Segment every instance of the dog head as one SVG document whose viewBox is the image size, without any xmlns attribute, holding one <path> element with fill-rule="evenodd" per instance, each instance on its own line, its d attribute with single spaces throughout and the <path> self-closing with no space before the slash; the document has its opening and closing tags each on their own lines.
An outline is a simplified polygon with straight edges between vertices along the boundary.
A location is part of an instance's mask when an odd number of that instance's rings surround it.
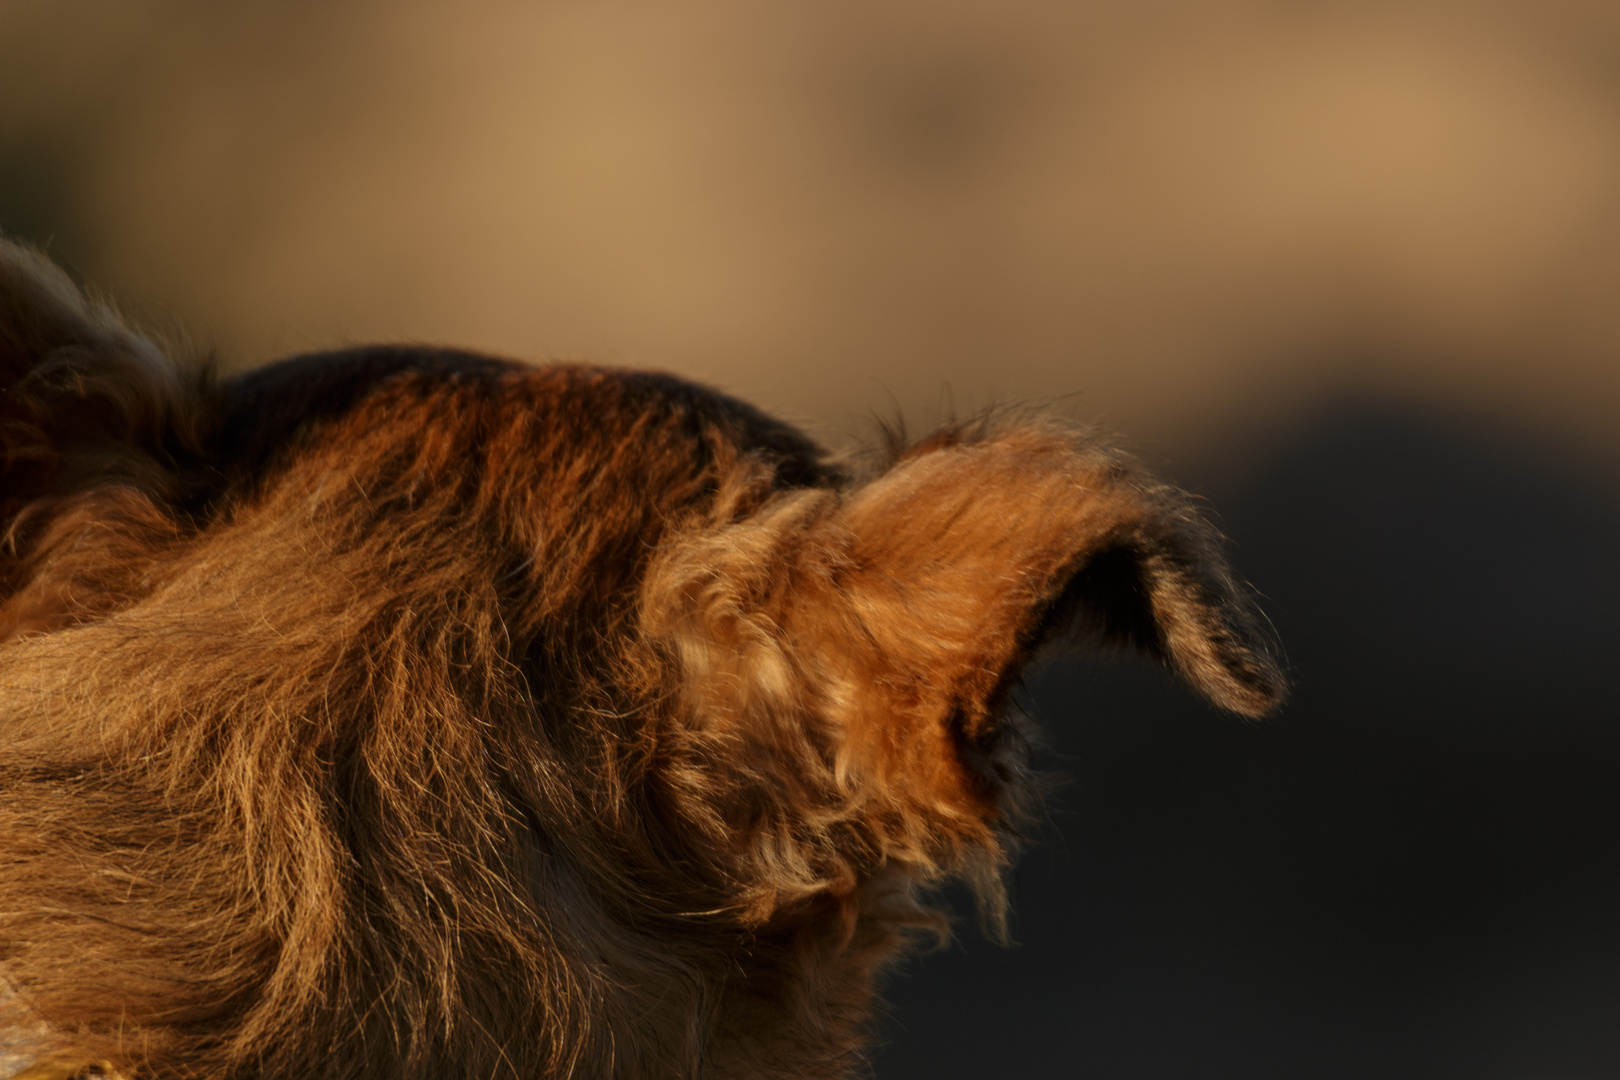
<svg viewBox="0 0 1620 1080">
<path fill-rule="evenodd" d="M 0 862 L 0 971 L 15 989 L 0 1024 L 36 1032 L 34 1059 L 154 1075 L 403 1075 L 838 1076 L 860 1057 L 875 974 L 916 929 L 937 925 L 925 889 L 955 875 L 975 881 L 995 921 L 1001 869 L 1034 797 L 1008 692 L 1041 643 L 1063 635 L 1156 656 L 1218 706 L 1254 717 L 1278 702 L 1283 686 L 1259 617 L 1191 503 L 1128 459 L 1054 419 L 1013 412 L 956 425 L 858 468 L 834 465 L 804 436 L 737 401 L 668 377 L 573 367 L 532 368 L 449 350 L 382 347 L 299 358 L 223 383 L 177 365 L 33 256 L 10 247 L 0 254 L 0 634 Z"/>
</svg>

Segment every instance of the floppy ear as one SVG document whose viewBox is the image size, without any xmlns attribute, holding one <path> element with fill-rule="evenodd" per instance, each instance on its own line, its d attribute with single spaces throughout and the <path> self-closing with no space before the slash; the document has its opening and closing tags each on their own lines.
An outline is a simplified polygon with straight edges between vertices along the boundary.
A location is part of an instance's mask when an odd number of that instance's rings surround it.
<svg viewBox="0 0 1620 1080">
<path fill-rule="evenodd" d="M 124 525 L 155 514 L 151 500 L 171 498 L 180 486 L 180 461 L 198 461 L 201 372 L 189 385 L 172 362 L 151 342 L 127 329 L 112 310 L 87 298 L 58 268 L 30 250 L 0 238 L 0 604 L 33 574 L 28 564 L 48 542 L 53 524 L 76 498 L 81 519 L 98 515 L 84 500 L 97 489 L 114 524 L 103 539 L 114 540 Z M 0 636 L 12 628 L 0 612 Z"/>
<path fill-rule="evenodd" d="M 994 740 L 1004 698 L 1026 661 L 1045 640 L 1069 632 L 1097 644 L 1132 646 L 1162 661 L 1212 703 L 1245 716 L 1260 716 L 1281 701 L 1285 688 L 1263 620 L 1221 556 L 1218 534 L 1194 511 L 1187 497 L 1155 481 L 1129 461 L 1048 424 L 1034 422 L 968 437 L 948 432 L 916 448 L 826 516 L 804 549 L 783 626 L 818 683 L 844 737 L 847 766 L 917 790 L 916 796 L 969 815 L 993 812 L 994 782 L 965 767 Z"/>
<path fill-rule="evenodd" d="M 943 433 L 909 451 L 882 474 L 847 494 L 810 490 L 777 495 L 750 515 L 722 507 L 718 522 L 667 543 L 651 569 L 643 610 L 647 628 L 674 645 L 681 660 L 688 724 L 724 740 L 731 749 L 703 760 L 746 759 L 753 778 L 739 781 L 741 814 L 756 833 L 762 806 L 788 822 L 798 806 L 842 807 L 828 813 L 865 820 L 863 845 L 878 858 L 945 867 L 970 848 L 997 850 L 997 836 L 1026 794 L 1018 764 L 1006 757 L 1002 705 L 1021 668 L 1043 641 L 1070 631 L 1089 641 L 1135 647 L 1163 661 L 1212 703 L 1247 716 L 1259 716 L 1282 700 L 1284 684 L 1261 617 L 1220 556 L 1219 537 L 1181 494 L 1149 478 L 1137 465 L 1050 423 L 1038 421 Z M 780 832 L 802 846 L 808 829 L 802 821 Z M 829 831 L 821 850 L 837 846 Z"/>
<path fill-rule="evenodd" d="M 896 664 L 920 674 L 940 692 L 950 686 L 953 706 L 969 735 L 990 721 L 990 707 L 1016 669 L 1045 639 L 1070 633 L 1092 643 L 1134 647 L 1168 665 L 1213 704 L 1246 716 L 1261 716 L 1280 701 L 1285 689 L 1262 618 L 1225 563 L 1218 534 L 1196 511 L 1187 496 L 1155 480 L 1128 458 L 1079 439 L 1052 425 L 1035 422 L 969 439 L 948 432 L 910 451 L 890 470 L 857 492 L 835 514 L 831 526 L 841 533 L 843 579 L 865 636 Z"/>
</svg>

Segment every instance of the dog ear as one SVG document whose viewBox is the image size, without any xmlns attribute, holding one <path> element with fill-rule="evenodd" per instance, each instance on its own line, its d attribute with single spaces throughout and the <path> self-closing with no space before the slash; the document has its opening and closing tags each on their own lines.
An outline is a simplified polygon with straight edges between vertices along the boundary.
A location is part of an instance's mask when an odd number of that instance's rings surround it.
<svg viewBox="0 0 1620 1080">
<path fill-rule="evenodd" d="M 1164 662 L 1213 704 L 1246 716 L 1261 716 L 1281 701 L 1286 688 L 1261 616 L 1222 558 L 1219 537 L 1181 493 L 1155 481 L 1135 464 L 1050 425 L 1037 422 L 979 433 L 945 433 L 914 449 L 828 514 L 802 552 L 796 593 L 784 620 L 799 655 L 816 668 L 852 762 L 883 776 L 908 775 L 933 797 L 964 811 L 984 811 L 982 782 L 954 767 L 994 740 L 1006 693 L 1038 646 L 1068 633 L 1095 644 L 1133 647 Z"/>
<path fill-rule="evenodd" d="M 942 434 L 912 449 L 876 478 L 845 494 L 808 490 L 777 496 L 757 511 L 681 537 L 656 559 L 645 604 L 650 627 L 675 644 L 686 678 L 684 697 L 695 723 L 753 745 L 756 760 L 779 760 L 777 783 L 797 784 L 826 767 L 823 788 L 885 820 L 883 846 L 902 843 L 909 850 L 991 843 L 1018 785 L 997 769 L 1004 699 L 1025 663 L 1045 640 L 1071 632 L 1089 641 L 1137 648 L 1163 661 L 1213 703 L 1246 716 L 1260 716 L 1281 701 L 1286 688 L 1261 617 L 1222 559 L 1218 536 L 1183 495 L 1151 479 L 1135 464 L 1050 423 L 1036 421 Z M 802 745 L 797 729 L 811 716 L 820 735 Z"/>
<path fill-rule="evenodd" d="M 155 519 L 160 505 L 175 496 L 181 485 L 182 462 L 199 462 L 202 373 L 190 381 L 156 345 L 127 328 L 110 307 L 87 298 L 60 269 L 25 247 L 0 239 L 0 602 L 17 591 L 34 574 L 29 562 L 39 562 L 65 517 L 110 521 L 106 539 L 131 532 L 124 527 Z M 30 606 L 62 606 L 37 596 Z M 0 614 L 0 635 L 7 631 L 10 622 Z"/>
<path fill-rule="evenodd" d="M 949 694 L 968 735 L 987 722 L 1000 690 L 1043 641 L 1068 634 L 1097 645 L 1130 646 L 1166 663 L 1212 703 L 1245 716 L 1259 717 L 1279 702 L 1285 689 L 1263 620 L 1223 560 L 1219 536 L 1197 512 L 1188 497 L 1151 478 L 1132 461 L 1047 424 L 1035 423 L 969 439 L 950 432 L 916 448 L 846 501 L 829 524 L 840 537 L 834 562 L 852 602 L 861 636 L 881 654 Z"/>
<path fill-rule="evenodd" d="M 67 488 L 111 470 L 115 477 L 134 477 L 172 454 L 176 441 L 186 442 L 187 406 L 197 387 L 181 377 L 180 367 L 150 341 L 127 328 L 111 308 L 86 297 L 60 269 L 30 250 L 0 238 L 0 470 L 0 498 L 8 508 L 53 488 Z"/>
</svg>

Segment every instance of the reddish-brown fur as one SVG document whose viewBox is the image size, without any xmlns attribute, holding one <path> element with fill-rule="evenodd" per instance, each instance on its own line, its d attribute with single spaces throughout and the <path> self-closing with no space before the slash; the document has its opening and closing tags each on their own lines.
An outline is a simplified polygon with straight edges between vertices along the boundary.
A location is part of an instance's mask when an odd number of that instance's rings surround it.
<svg viewBox="0 0 1620 1080">
<path fill-rule="evenodd" d="M 441 349 L 381 348 L 301 358 L 221 384 L 176 365 L 30 253 L 0 248 L 0 766 L 0 1044 L 47 1076 L 98 1068 L 127 1077 L 843 1077 L 862 1064 L 875 976 L 911 939 L 940 925 L 925 893 L 950 876 L 967 877 L 997 919 L 1001 873 L 1033 796 L 1007 688 L 1042 640 L 1069 629 L 1157 654 L 1218 705 L 1254 716 L 1278 701 L 1282 685 L 1251 606 L 1190 503 L 1118 455 L 1050 419 L 1010 416 L 955 426 L 848 476 L 795 431 L 725 397 L 669 378 L 574 367 L 532 368 Z"/>
</svg>

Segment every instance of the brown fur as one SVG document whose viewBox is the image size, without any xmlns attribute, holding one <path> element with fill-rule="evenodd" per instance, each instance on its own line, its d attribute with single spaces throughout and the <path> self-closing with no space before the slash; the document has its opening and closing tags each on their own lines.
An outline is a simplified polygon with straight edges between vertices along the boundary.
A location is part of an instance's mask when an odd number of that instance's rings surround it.
<svg viewBox="0 0 1620 1080">
<path fill-rule="evenodd" d="M 532 368 L 445 350 L 381 348 L 301 358 L 219 385 L 174 364 L 33 255 L 0 250 L 0 636 L 0 998 L 0 1035 L 46 1069 L 101 1068 L 134 1077 L 843 1077 L 862 1063 L 875 977 L 911 938 L 939 927 L 927 887 L 965 875 L 998 917 L 1001 872 L 1033 796 L 1008 688 L 1040 642 L 1067 628 L 1157 654 L 1218 705 L 1255 716 L 1279 700 L 1282 685 L 1254 612 L 1188 500 L 1063 424 L 1017 415 L 954 426 L 850 478 L 798 433 L 730 399 L 670 378 L 574 367 Z"/>
</svg>

